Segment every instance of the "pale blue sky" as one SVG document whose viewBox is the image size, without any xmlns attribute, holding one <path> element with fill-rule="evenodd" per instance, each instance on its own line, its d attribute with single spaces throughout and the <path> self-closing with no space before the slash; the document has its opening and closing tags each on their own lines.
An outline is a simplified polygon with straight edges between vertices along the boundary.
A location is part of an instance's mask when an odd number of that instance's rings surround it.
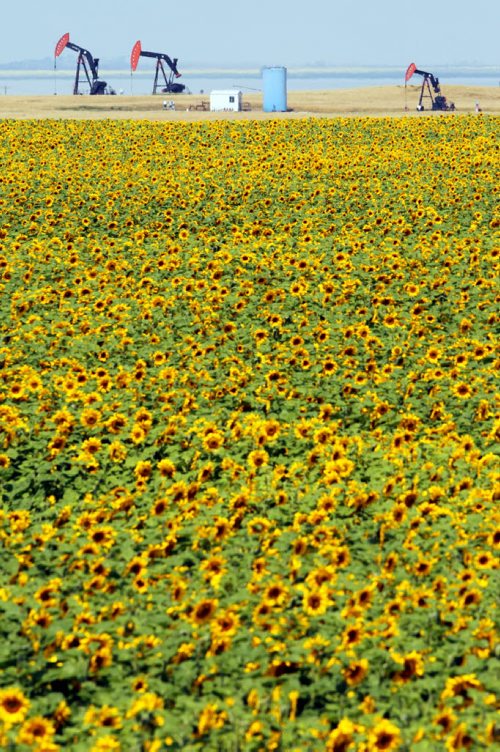
<svg viewBox="0 0 500 752">
<path fill-rule="evenodd" d="M 97 58 L 108 59 L 129 55 L 135 41 L 140 38 L 143 48 L 178 57 L 183 66 L 224 64 L 230 66 L 247 64 L 293 66 L 318 63 L 333 65 L 406 65 L 414 60 L 421 69 L 433 65 L 500 65 L 500 0 L 346 0 L 251 0 L 245 3 L 232 0 L 79 0 L 2 0 L 0 35 L 0 63 L 53 56 L 55 44 L 62 34 L 69 32 L 72 41 L 89 49 Z"/>
</svg>

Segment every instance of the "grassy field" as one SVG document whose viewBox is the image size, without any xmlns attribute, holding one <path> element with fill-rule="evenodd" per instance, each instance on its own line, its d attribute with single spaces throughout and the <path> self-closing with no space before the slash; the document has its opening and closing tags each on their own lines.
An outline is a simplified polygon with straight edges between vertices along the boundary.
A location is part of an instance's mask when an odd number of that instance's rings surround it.
<svg viewBox="0 0 500 752">
<path fill-rule="evenodd" d="M 8 96 L 0 98 L 0 118 L 63 118 L 94 119 L 107 118 L 120 119 L 177 120 L 222 119 L 291 118 L 312 115 L 324 116 L 391 115 L 415 115 L 420 117 L 430 112 L 416 113 L 421 86 L 394 86 L 384 86 L 344 90 L 288 92 L 289 113 L 268 113 L 262 111 L 262 94 L 245 94 L 244 99 L 250 106 L 252 110 L 239 113 L 213 113 L 193 109 L 203 101 L 208 102 L 208 95 L 181 95 L 174 98 L 176 111 L 165 111 L 162 107 L 164 96 L 75 97 L 71 96 Z M 500 114 L 500 87 L 479 87 L 447 86 L 444 93 L 449 102 L 454 102 L 458 114 L 475 112 L 475 105 L 478 101 L 483 113 Z M 441 115 L 446 113 L 431 113 Z"/>
</svg>

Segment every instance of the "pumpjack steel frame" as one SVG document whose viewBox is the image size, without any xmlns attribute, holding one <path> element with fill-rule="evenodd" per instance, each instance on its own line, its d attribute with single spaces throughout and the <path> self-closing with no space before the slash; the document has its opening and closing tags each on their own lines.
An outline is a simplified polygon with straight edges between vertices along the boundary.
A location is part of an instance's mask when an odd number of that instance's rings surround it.
<svg viewBox="0 0 500 752">
<path fill-rule="evenodd" d="M 418 69 L 413 62 L 407 69 L 405 80 L 406 82 L 415 74 L 421 75 L 423 78 L 417 110 L 423 111 L 425 108 L 423 103 L 425 99 L 429 99 L 431 104 L 431 109 L 444 111 L 451 110 L 455 110 L 455 106 L 453 102 L 448 103 L 446 98 L 442 93 L 440 88 L 439 79 L 431 73 Z"/>
<path fill-rule="evenodd" d="M 89 94 L 94 95 L 115 94 L 113 90 L 108 88 L 107 82 L 99 79 L 98 69 L 99 65 L 99 59 L 94 57 L 87 49 L 75 44 L 69 40 L 69 34 L 64 34 L 58 42 L 55 49 L 55 57 L 59 56 L 64 49 L 67 48 L 78 53 L 77 64 L 73 90 L 73 95 L 78 95 L 82 93 L 80 89 L 81 71 L 83 71 L 89 87 Z"/>
<path fill-rule="evenodd" d="M 139 40 L 133 47 L 131 55 L 131 67 L 134 72 L 138 63 L 139 57 L 148 57 L 156 60 L 155 72 L 152 95 L 157 94 L 159 89 L 162 93 L 182 93 L 186 88 L 183 84 L 175 83 L 174 78 L 182 77 L 177 68 L 177 64 L 178 58 L 171 59 L 167 54 L 143 50 Z M 168 77 L 164 63 L 168 66 L 169 72 Z M 163 83 L 160 81 L 163 77 Z"/>
</svg>

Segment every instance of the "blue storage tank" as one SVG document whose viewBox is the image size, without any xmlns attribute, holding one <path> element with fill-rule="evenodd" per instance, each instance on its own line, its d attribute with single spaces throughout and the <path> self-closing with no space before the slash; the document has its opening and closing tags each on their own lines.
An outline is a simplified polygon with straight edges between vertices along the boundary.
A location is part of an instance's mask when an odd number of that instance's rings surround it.
<svg viewBox="0 0 500 752">
<path fill-rule="evenodd" d="M 265 67 L 262 69 L 263 83 L 263 108 L 264 112 L 282 112 L 287 111 L 287 71 L 285 67 Z"/>
</svg>

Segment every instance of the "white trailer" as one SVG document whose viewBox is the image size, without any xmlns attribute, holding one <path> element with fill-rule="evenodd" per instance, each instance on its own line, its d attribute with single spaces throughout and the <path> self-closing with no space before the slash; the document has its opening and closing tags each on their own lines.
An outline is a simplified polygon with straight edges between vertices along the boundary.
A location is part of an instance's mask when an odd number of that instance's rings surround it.
<svg viewBox="0 0 500 752">
<path fill-rule="evenodd" d="M 241 111 L 242 107 L 242 92 L 234 89 L 229 90 L 215 90 L 210 93 L 210 111 Z"/>
</svg>

